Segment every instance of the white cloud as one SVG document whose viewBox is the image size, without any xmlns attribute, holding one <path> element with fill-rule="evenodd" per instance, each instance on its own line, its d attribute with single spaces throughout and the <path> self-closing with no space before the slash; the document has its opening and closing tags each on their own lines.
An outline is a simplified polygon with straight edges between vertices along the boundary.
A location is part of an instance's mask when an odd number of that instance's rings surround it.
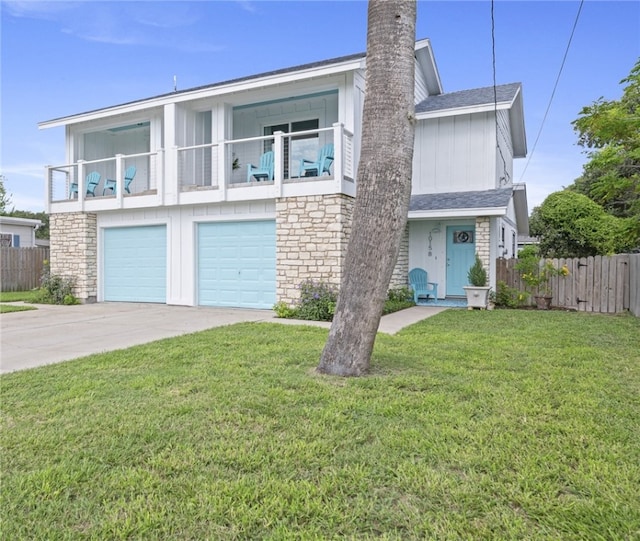
<svg viewBox="0 0 640 541">
<path fill-rule="evenodd" d="M 4 0 L 3 4 L 11 16 L 47 20 L 58 24 L 62 33 L 76 37 L 81 40 L 121 46 L 143 46 L 165 48 L 191 53 L 209 53 L 220 52 L 224 47 L 214 43 L 194 40 L 192 28 L 204 16 L 197 2 L 171 2 L 170 6 L 165 2 L 135 2 L 113 1 L 107 2 L 88 0 L 73 2 L 51 0 L 45 2 L 19 0 Z"/>
</svg>

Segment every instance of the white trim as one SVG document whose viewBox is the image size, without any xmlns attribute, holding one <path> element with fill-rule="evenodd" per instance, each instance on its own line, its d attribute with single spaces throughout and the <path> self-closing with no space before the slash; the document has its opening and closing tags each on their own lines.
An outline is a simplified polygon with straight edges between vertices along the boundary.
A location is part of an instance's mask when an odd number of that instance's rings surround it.
<svg viewBox="0 0 640 541">
<path fill-rule="evenodd" d="M 446 209 L 415 211 L 409 211 L 408 216 L 408 220 L 440 219 L 474 218 L 478 216 L 505 216 L 507 213 L 507 207 L 487 207 L 483 208 L 448 209 Z"/>
<path fill-rule="evenodd" d="M 509 101 L 510 102 L 499 102 L 495 108 L 493 103 L 451 108 L 432 111 L 421 112 L 416 114 L 416 120 L 422 120 L 445 117 L 488 112 L 494 112 L 495 109 L 500 110 L 509 110 L 512 108 L 513 102 Z"/>
</svg>

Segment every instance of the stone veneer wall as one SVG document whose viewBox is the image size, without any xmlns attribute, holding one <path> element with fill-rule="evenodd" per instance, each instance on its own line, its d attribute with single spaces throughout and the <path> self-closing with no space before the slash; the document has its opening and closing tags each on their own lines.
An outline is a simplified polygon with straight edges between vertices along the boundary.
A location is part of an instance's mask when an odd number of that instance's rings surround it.
<svg viewBox="0 0 640 541">
<path fill-rule="evenodd" d="M 90 213 L 63 213 L 50 215 L 50 273 L 74 280 L 74 294 L 81 302 L 88 303 L 96 302 L 97 296 L 97 215 Z"/>
<path fill-rule="evenodd" d="M 306 279 L 320 280 L 339 286 L 342 278 L 348 241 L 351 230 L 354 199 L 345 195 L 338 194 L 326 196 L 317 195 L 300 197 L 283 198 L 276 200 L 276 301 L 292 304 L 299 299 L 299 284 Z"/>
<path fill-rule="evenodd" d="M 407 224 L 401 240 L 400 248 L 398 258 L 394 268 L 389 287 L 391 289 L 401 287 L 408 287 L 409 243 L 409 226 Z"/>
<path fill-rule="evenodd" d="M 479 256 L 487 273 L 489 273 L 490 267 L 490 217 L 477 217 L 475 227 L 475 236 L 476 252 Z"/>
</svg>

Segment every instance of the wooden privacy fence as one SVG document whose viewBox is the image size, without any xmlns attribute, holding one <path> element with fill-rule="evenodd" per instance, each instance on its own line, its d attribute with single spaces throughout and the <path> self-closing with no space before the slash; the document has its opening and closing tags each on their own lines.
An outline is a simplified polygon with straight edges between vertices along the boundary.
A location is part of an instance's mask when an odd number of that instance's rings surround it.
<svg viewBox="0 0 640 541">
<path fill-rule="evenodd" d="M 568 259 L 560 258 L 551 260 L 555 268 L 567 267 L 569 271 L 568 276 L 554 276 L 550 278 L 553 306 L 574 309 L 581 311 L 607 313 L 618 313 L 628 310 L 640 317 L 640 254 L 621 254 L 612 256 L 600 256 Z M 499 258 L 496 265 L 496 282 L 503 281 L 509 286 L 525 292 L 525 285 L 516 269 L 517 259 L 505 259 Z"/>
<path fill-rule="evenodd" d="M 8 247 L 0 247 L 0 291 L 26 291 L 39 287 L 44 267 L 44 261 L 49 259 L 49 248 L 45 247 L 22 248 Z"/>
</svg>

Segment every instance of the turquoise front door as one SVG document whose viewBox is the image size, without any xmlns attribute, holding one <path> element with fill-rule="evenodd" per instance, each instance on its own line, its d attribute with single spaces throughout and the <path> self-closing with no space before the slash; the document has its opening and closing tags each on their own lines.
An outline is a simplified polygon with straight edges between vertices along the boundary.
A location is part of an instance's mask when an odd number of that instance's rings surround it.
<svg viewBox="0 0 640 541">
<path fill-rule="evenodd" d="M 108 228 L 104 230 L 103 241 L 103 267 L 104 301 L 113 301 L 166 303 L 166 281 L 167 255 L 166 225 L 125 227 Z"/>
<path fill-rule="evenodd" d="M 224 222 L 199 224 L 197 236 L 198 248 L 198 305 L 271 309 L 275 303 L 276 283 L 276 249 L 275 245 L 276 233 L 275 220 L 268 221 Z"/>
<path fill-rule="evenodd" d="M 465 285 L 469 285 L 467 275 L 469 269 L 473 264 L 475 260 L 475 227 L 472 225 L 455 225 L 451 226 L 447 226 L 447 245 L 446 296 L 464 296 L 465 292 L 463 288 Z"/>
</svg>

